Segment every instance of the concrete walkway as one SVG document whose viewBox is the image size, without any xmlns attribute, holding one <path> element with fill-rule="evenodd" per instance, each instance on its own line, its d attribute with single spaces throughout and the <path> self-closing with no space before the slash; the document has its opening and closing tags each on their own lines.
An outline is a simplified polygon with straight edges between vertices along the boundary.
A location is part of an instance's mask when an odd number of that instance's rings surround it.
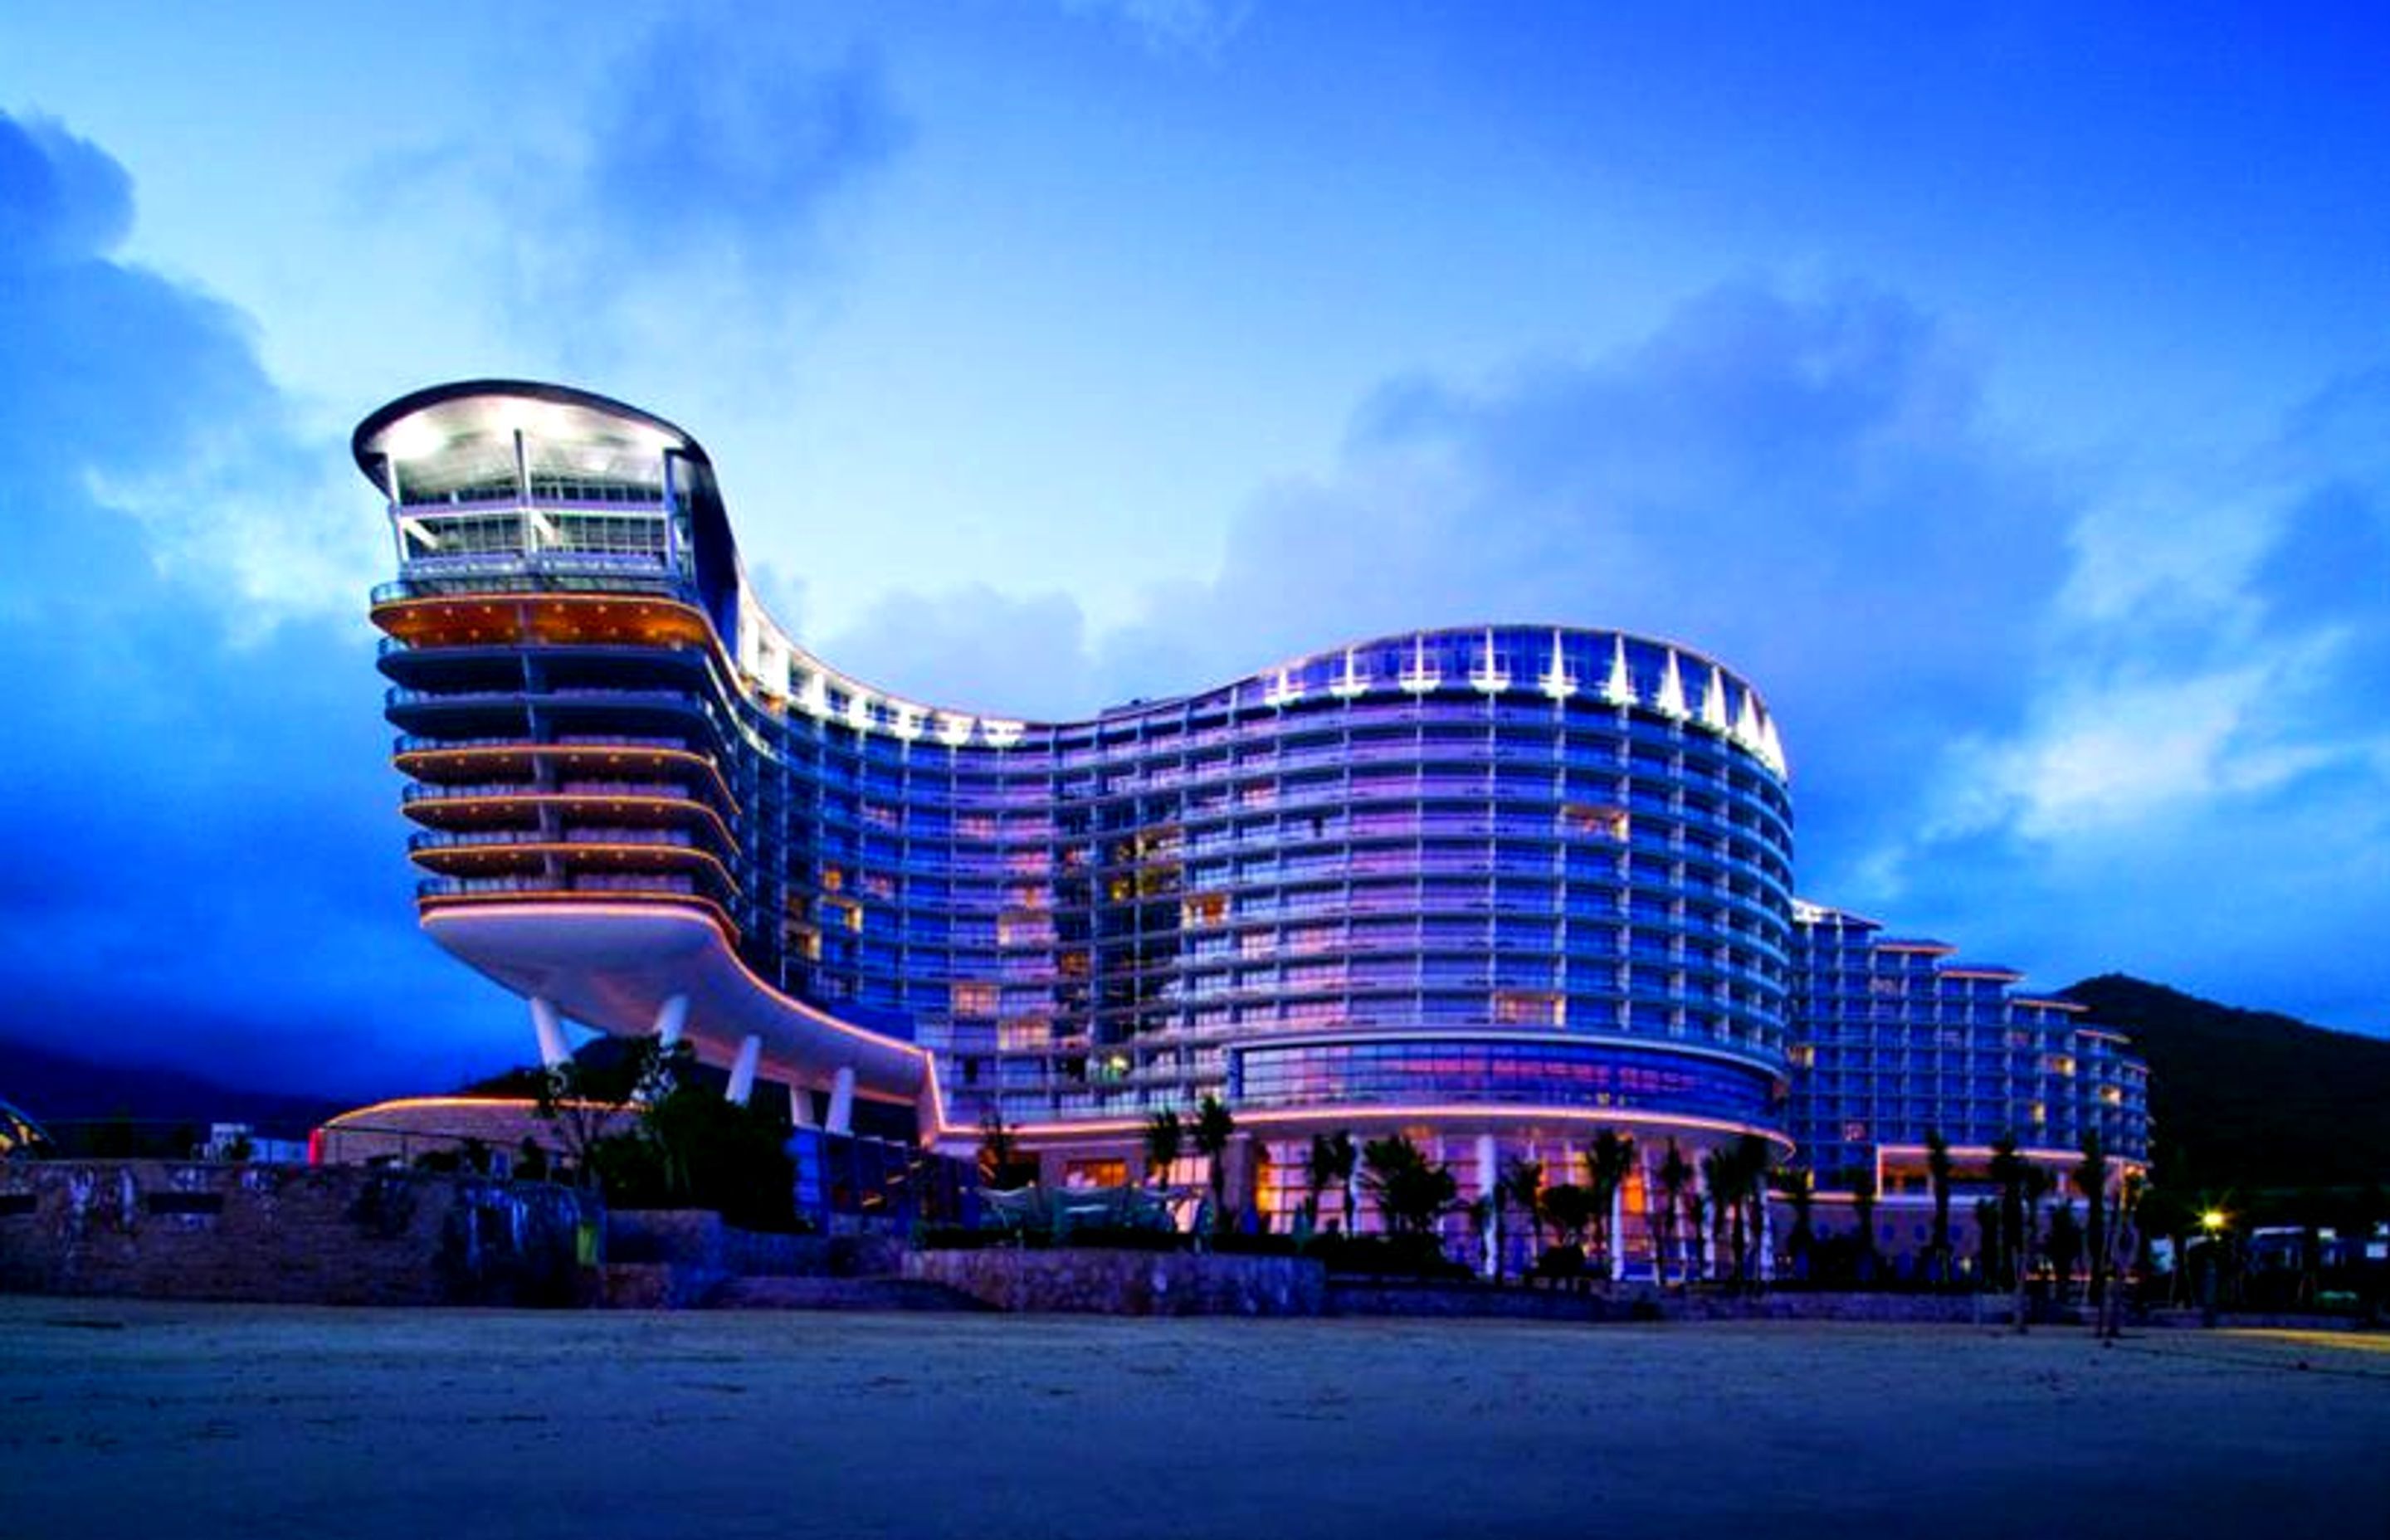
<svg viewBox="0 0 2390 1540">
<path fill-rule="evenodd" d="M 1762 1324 L 1584 1327 L 1492 1321 L 1226 1321 L 763 1313 L 538 1314 L 157 1305 L 0 1298 L 0 1527 L 27 1535 L 430 1536 L 904 1535 L 1410 1536 L 1503 1534 L 1854 1536 L 2377 1535 L 2390 1532 L 2390 1358 L 2364 1340 L 2235 1333 L 2158 1333 L 2102 1350 L 2077 1332 Z"/>
</svg>

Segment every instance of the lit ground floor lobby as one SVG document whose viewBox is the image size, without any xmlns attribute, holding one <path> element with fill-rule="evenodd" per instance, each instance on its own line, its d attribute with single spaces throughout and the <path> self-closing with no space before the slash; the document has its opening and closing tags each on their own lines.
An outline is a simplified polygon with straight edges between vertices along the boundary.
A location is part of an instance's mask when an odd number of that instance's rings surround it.
<svg viewBox="0 0 2390 1540">
<path fill-rule="evenodd" d="M 1232 1321 L 790 1314 L 547 1314 L 205 1306 L 0 1297 L 0 1480 L 10 1532 L 29 1534 L 514 1535 L 1357 1535 L 1523 1534 L 2014 1536 L 2383 1534 L 2390 1527 L 2390 1354 L 2380 1340 L 2156 1331 L 2103 1350 L 2079 1331 L 1791 1325 L 1573 1326 L 1407 1320 Z"/>
</svg>

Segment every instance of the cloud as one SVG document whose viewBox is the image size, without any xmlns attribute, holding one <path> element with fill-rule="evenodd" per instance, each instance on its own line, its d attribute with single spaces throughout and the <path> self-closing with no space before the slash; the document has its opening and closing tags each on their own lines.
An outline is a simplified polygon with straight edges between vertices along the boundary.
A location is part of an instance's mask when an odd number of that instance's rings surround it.
<svg viewBox="0 0 2390 1540">
<path fill-rule="evenodd" d="M 276 1084 L 375 1088 L 412 1068 L 441 1083 L 467 1064 L 511 1057 L 487 1032 L 505 999 L 437 956 L 405 921 L 407 885 L 368 634 L 354 615 L 363 585 L 343 582 L 303 610 L 276 600 L 282 568 L 313 572 L 321 549 L 306 526 L 370 521 L 326 516 L 322 500 L 227 519 L 243 492 L 307 487 L 338 449 L 292 436 L 284 398 L 258 363 L 241 317 L 215 301 L 114 257 L 132 222 L 131 179 L 105 152 L 52 122 L 0 120 L 0 520 L 11 535 L 0 572 L 0 675 L 10 682 L 7 749 L 0 760 L 0 971 L 7 1001 L 0 1030 L 130 1056 L 147 1053 Z M 126 500 L 125 487 L 146 488 L 168 507 Z"/>
<path fill-rule="evenodd" d="M 702 7 L 659 24 L 590 66 L 562 59 L 559 74 L 519 122 L 476 127 L 474 140 L 427 143 L 378 159 L 354 199 L 359 217 L 405 228 L 423 223 L 482 234 L 464 250 L 426 253 L 426 263 L 451 263 L 459 292 L 493 296 L 492 325 L 521 349 L 577 375 L 613 373 L 635 360 L 649 379 L 683 359 L 696 379 L 784 376 L 802 328 L 822 298 L 836 246 L 829 227 L 877 173 L 901 155 L 913 134 L 878 56 L 860 46 L 824 59 L 801 26 L 765 24 L 718 7 Z"/>
<path fill-rule="evenodd" d="M 1974 917 L 1983 930 L 2061 959 L 2066 972 L 2120 966 L 2350 1026 L 2384 1028 L 2390 964 L 2374 942 L 2390 918 L 2390 729 L 2379 709 L 2390 693 L 2390 456 L 2380 448 L 2390 421 L 2390 372 L 2338 381 L 2292 415 L 2280 434 L 2204 487 L 2139 494 L 2086 514 L 2078 542 L 2081 558 L 2024 677 L 2031 704 L 2011 728 L 1980 735 L 1939 768 L 1934 813 L 1914 829 L 1886 828 L 1879 851 L 1882 892 Z"/>
</svg>

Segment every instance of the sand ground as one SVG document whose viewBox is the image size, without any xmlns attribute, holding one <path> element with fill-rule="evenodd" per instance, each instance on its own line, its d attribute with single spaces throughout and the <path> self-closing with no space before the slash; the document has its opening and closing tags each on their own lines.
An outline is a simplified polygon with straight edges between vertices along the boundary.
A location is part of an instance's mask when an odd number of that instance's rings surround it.
<svg viewBox="0 0 2390 1540">
<path fill-rule="evenodd" d="M 2378 1342 L 2257 1333 L 2156 1333 L 2103 1350 L 2076 1332 L 1774 1325 L 1563 1327 L 1506 1322 L 1134 1320 L 893 1315 L 373 1312 L 0 1298 L 0 1534 L 31 1536 L 444 1536 L 913 1535 L 1394 1536 L 1462 1534 L 1859 1536 L 2390 1535 L 2390 1354 Z"/>
</svg>

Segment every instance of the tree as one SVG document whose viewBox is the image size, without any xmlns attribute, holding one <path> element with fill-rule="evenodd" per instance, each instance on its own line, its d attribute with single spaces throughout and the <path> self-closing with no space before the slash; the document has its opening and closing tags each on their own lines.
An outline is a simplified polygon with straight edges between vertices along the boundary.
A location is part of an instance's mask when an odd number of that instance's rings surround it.
<svg viewBox="0 0 2390 1540">
<path fill-rule="evenodd" d="M 1766 1206 L 1769 1174 L 1774 1161 L 1774 1148 L 1762 1136 L 1747 1133 L 1738 1136 L 1732 1148 L 1731 1174 L 1738 1182 L 1734 1195 L 1739 1207 L 1735 1234 L 1738 1281 L 1749 1281 L 1749 1262 L 1754 1252 L 1764 1243 Z M 1740 1215 L 1748 1213 L 1747 1232 Z"/>
<path fill-rule="evenodd" d="M 1878 1193 L 1875 1172 L 1871 1166 L 1852 1167 L 1847 1174 L 1849 1186 L 1852 1192 L 1857 1230 L 1854 1262 L 1857 1281 L 1863 1285 L 1874 1282 L 1878 1257 L 1875 1216 Z"/>
<path fill-rule="evenodd" d="M 1375 1200 L 1390 1234 L 1427 1234 L 1456 1199 L 1458 1186 L 1447 1168 L 1431 1161 L 1406 1136 L 1397 1134 L 1366 1143 L 1363 1151 L 1364 1181 Z"/>
<path fill-rule="evenodd" d="M 1179 1158 L 1185 1142 L 1186 1127 L 1175 1110 L 1163 1110 L 1154 1113 L 1146 1127 L 1144 1137 L 1150 1178 L 1156 1185 L 1164 1185 L 1168 1181 L 1170 1170 Z"/>
<path fill-rule="evenodd" d="M 1348 1132 L 1342 1130 L 1313 1136 L 1306 1161 L 1306 1179 L 1313 1219 L 1316 1225 L 1318 1193 L 1330 1187 L 1337 1189 L 1341 1197 L 1343 1234 L 1351 1235 L 1355 1226 L 1355 1196 L 1352 1180 L 1359 1154 Z"/>
<path fill-rule="evenodd" d="M 598 1174 L 592 1158 L 601 1141 L 614 1132 L 634 1102 L 656 1100 L 668 1091 L 696 1063 L 693 1047 L 684 1040 L 666 1048 L 655 1034 L 617 1040 L 549 1067 L 539 1078 L 534 1096 L 536 1114 L 553 1128 L 583 1187 L 596 1187 Z"/>
<path fill-rule="evenodd" d="M 2022 1293 L 2022 1278 L 2025 1269 L 2025 1248 L 2022 1245 L 2024 1192 L 2029 1163 L 2020 1155 L 2018 1143 L 2012 1133 L 2004 1133 L 1994 1141 L 1987 1173 L 1999 1190 L 2000 1237 L 1999 1257 L 2004 1269 L 2000 1282 L 2015 1286 Z"/>
<path fill-rule="evenodd" d="M 1678 1216 L 1685 1209 L 1693 1186 L 1694 1168 L 1686 1161 L 1674 1137 L 1670 1138 L 1657 1174 L 1662 1199 L 1659 1214 L 1662 1223 L 1656 1276 L 1663 1289 L 1667 1285 L 1667 1256 L 1675 1248 Z"/>
<path fill-rule="evenodd" d="M 1016 1179 L 1015 1166 L 1017 1143 L 1013 1131 L 1006 1122 L 999 1106 L 991 1099 L 982 1118 L 977 1153 L 977 1171 L 983 1186 L 997 1190 L 1010 1190 L 1031 1183 Z"/>
<path fill-rule="evenodd" d="M 1583 1156 L 1591 1200 L 1594 1207 L 1597 1241 L 1602 1269 L 1607 1276 L 1616 1275 L 1619 1199 L 1625 1177 L 1632 1169 L 1635 1147 L 1632 1139 L 1608 1128 L 1601 1130 Z"/>
<path fill-rule="evenodd" d="M 2098 1317 L 2105 1303 L 2109 1264 L 2107 1208 L 2108 1161 L 2101 1134 L 2095 1128 L 2083 1136 L 2080 1145 L 2082 1159 L 2071 1175 L 2075 1188 L 2086 1200 L 2084 1239 L 2088 1261 L 2088 1301 Z"/>
<path fill-rule="evenodd" d="M 1235 1131 L 1235 1120 L 1227 1106 L 1216 1095 L 1206 1094 L 1200 1103 L 1192 1135 L 1197 1150 L 1207 1158 L 1215 1225 L 1226 1226 L 1226 1154 Z"/>
<path fill-rule="evenodd" d="M 1539 1254 L 1542 1249 L 1543 1217 L 1543 1167 L 1539 1161 L 1521 1159 L 1504 1162 L 1495 1195 L 1494 1229 L 1497 1261 L 1493 1273 L 1498 1281 L 1501 1272 L 1499 1260 L 1502 1234 L 1502 1208 L 1507 1203 L 1515 1204 L 1529 1221 L 1534 1251 Z"/>
<path fill-rule="evenodd" d="M 1815 1190 L 1813 1177 L 1806 1169 L 1793 1168 L 1780 1174 L 1779 1185 L 1792 1205 L 1793 1220 L 1787 1249 L 1793 1261 L 1796 1277 L 1805 1280 L 1810 1276 L 1815 1239 L 1813 1214 Z"/>
<path fill-rule="evenodd" d="M 2055 1181 L 2046 1169 L 2026 1163 L 2019 1178 L 2021 1219 L 2015 1260 L 2016 1264 L 2013 1326 L 2019 1335 L 2028 1329 L 2028 1286 L 2032 1260 L 2038 1243 L 2038 1219 L 2040 1200 L 2052 1189 Z"/>
<path fill-rule="evenodd" d="M 1561 1243 L 1582 1250 L 1589 1228 L 1597 1214 L 1590 1189 L 1574 1184 L 1557 1184 L 1546 1189 L 1541 1197 L 1544 1218 L 1551 1225 Z"/>
<path fill-rule="evenodd" d="M 2086 1249 L 2084 1226 L 2077 1219 L 2072 1203 L 2062 1200 L 2050 1213 L 2045 1251 L 2052 1266 L 2057 1299 L 2062 1304 L 2069 1299 L 2073 1276 L 2077 1263 L 2082 1260 Z"/>
<path fill-rule="evenodd" d="M 1947 1285 L 1951 1281 L 1954 1260 L 1950 1226 L 1952 1192 L 1955 1165 L 1947 1139 L 1937 1127 L 1926 1133 L 1927 1168 L 1932 1189 L 1934 1214 L 1931 1248 L 1931 1275 L 1934 1282 Z"/>
<path fill-rule="evenodd" d="M 1709 1208 L 1709 1229 L 1705 1238 L 1713 1249 L 1721 1245 L 1722 1233 L 1727 1227 L 1727 1213 L 1733 1205 L 1729 1194 L 1733 1179 L 1731 1152 L 1724 1149 L 1713 1149 L 1701 1155 L 1700 1163 L 1703 1189 Z"/>
<path fill-rule="evenodd" d="M 2000 1286 L 2000 1280 L 2005 1279 L 2002 1224 L 2002 1203 L 1999 1198 L 1985 1196 L 1976 1200 L 1973 1208 L 1978 1240 L 1976 1289 L 1981 1291 Z"/>
</svg>

